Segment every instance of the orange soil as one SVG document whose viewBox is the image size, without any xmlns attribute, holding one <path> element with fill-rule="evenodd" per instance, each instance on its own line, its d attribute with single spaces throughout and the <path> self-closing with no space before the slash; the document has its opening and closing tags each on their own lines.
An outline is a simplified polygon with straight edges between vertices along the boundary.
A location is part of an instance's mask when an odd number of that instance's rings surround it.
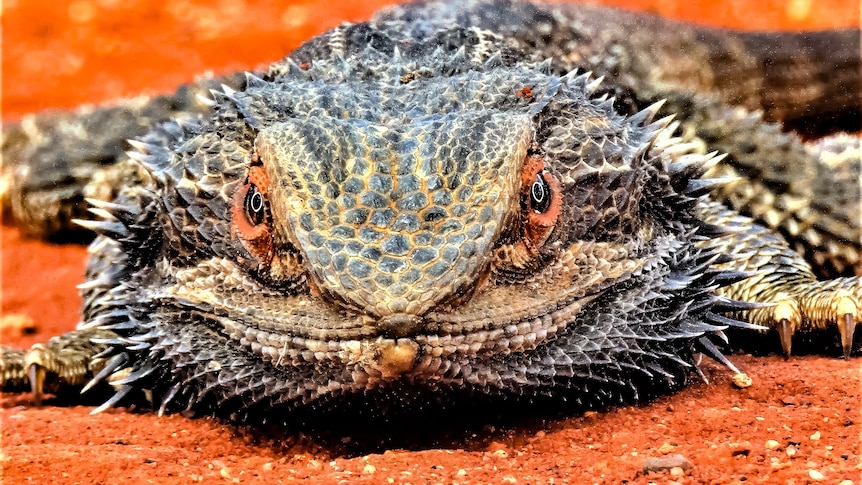
<svg viewBox="0 0 862 485">
<path fill-rule="evenodd" d="M 404 449 L 357 453 L 357 447 L 287 430 L 275 433 L 234 427 L 214 420 L 155 415 L 118 409 L 89 417 L 89 407 L 33 407 L 26 396 L 4 396 L 0 402 L 0 466 L 2 483 L 94 483 L 119 482 L 187 483 L 191 481 L 280 482 L 302 479 L 312 483 L 360 482 L 375 483 L 509 483 L 811 483 L 862 483 L 860 457 L 860 362 L 817 357 L 784 359 L 736 356 L 732 359 L 754 379 L 754 386 L 741 390 L 732 387 L 725 370 L 706 364 L 711 384 L 696 383 L 679 394 L 650 403 L 560 420 L 528 420 L 461 434 L 455 429 L 446 440 L 430 442 L 418 437 Z M 387 1 L 351 2 L 335 6 L 316 0 L 283 5 L 276 2 L 225 2 L 153 1 L 80 0 L 68 3 L 35 0 L 3 2 L 2 112 L 5 120 L 50 107 L 66 108 L 135 94 L 163 92 L 205 70 L 220 72 L 249 68 L 281 57 L 304 40 L 345 20 L 361 20 Z M 86 251 L 80 247 L 60 247 L 22 239 L 14 228 L 2 227 L 2 316 L 0 337 L 4 343 L 22 348 L 74 327 L 79 303 L 74 287 L 81 279 Z M 749 28 L 823 28 L 859 25 L 859 4 L 852 1 L 771 0 L 757 3 L 726 0 L 715 2 L 608 0 L 608 4 L 651 10 L 667 16 L 712 24 Z M 683 454 L 695 465 L 692 470 L 646 474 L 640 470 L 647 457 Z"/>
</svg>

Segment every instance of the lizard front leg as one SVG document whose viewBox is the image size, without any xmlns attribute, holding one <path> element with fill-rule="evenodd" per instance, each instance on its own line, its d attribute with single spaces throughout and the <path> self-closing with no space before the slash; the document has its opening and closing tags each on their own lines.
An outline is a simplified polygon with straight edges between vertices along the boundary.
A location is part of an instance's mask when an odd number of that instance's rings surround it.
<svg viewBox="0 0 862 485">
<path fill-rule="evenodd" d="M 751 277 L 719 290 L 726 296 L 739 300 L 770 304 L 761 308 L 746 312 L 740 317 L 751 322 L 777 331 L 785 356 L 791 355 L 793 338 L 796 333 L 838 329 L 844 358 L 849 358 L 853 348 L 854 329 L 862 322 L 862 282 L 858 276 L 845 277 L 819 281 L 808 263 L 773 232 L 758 224 L 751 219 L 729 210 L 717 203 L 707 203 L 700 208 L 702 217 L 708 222 L 721 225 L 730 229 L 728 234 L 709 241 L 708 244 L 734 256 L 734 260 L 724 265 L 726 269 L 753 273 Z"/>
<path fill-rule="evenodd" d="M 117 337 L 113 332 L 97 329 L 79 329 L 52 338 L 44 343 L 37 343 L 27 350 L 14 349 L 6 346 L 0 346 L 0 375 L 3 392 L 20 392 L 31 391 L 36 405 L 40 404 L 45 394 L 52 394 L 70 391 L 87 390 L 88 382 L 103 371 L 110 372 L 117 367 L 99 356 L 107 346 L 102 342 Z"/>
</svg>

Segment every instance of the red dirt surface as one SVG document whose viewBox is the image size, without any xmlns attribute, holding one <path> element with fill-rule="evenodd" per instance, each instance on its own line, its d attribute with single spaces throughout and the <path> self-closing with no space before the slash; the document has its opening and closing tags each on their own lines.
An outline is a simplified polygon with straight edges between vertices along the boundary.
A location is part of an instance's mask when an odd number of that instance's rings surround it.
<svg viewBox="0 0 862 485">
<path fill-rule="evenodd" d="M 727 371 L 714 365 L 704 365 L 711 384 L 696 383 L 678 394 L 647 404 L 565 419 L 530 419 L 459 435 L 456 429 L 445 439 L 431 443 L 419 438 L 402 448 L 360 452 L 347 440 L 337 442 L 285 429 L 274 433 L 231 426 L 215 420 L 166 416 L 116 409 L 90 417 L 91 407 L 33 407 L 27 396 L 4 396 L 0 402 L 0 482 L 5 483 L 178 483 L 205 482 L 414 483 L 821 483 L 862 484 L 860 358 L 849 361 L 820 357 L 758 358 L 735 355 L 732 360 L 755 380 L 746 390 L 732 387 Z M 34 0 L 3 3 L 2 113 L 5 120 L 50 107 L 65 108 L 127 96 L 164 92 L 202 72 L 247 69 L 283 56 L 304 40 L 344 20 L 361 21 L 386 2 L 350 2 L 335 6 L 316 0 L 295 3 L 222 1 L 215 3 L 177 0 L 160 2 L 106 0 L 62 2 Z M 86 251 L 80 247 L 60 247 L 22 239 L 14 228 L 2 226 L 1 342 L 22 348 L 75 327 L 79 302 L 74 285 L 81 281 Z M 824 28 L 859 25 L 860 8 L 855 1 L 771 0 L 757 3 L 728 0 L 715 2 L 608 0 L 608 4 L 652 11 L 675 18 L 740 28 Z M 641 469 L 646 458 L 676 455 L 684 455 L 694 467 L 646 474 Z"/>
</svg>

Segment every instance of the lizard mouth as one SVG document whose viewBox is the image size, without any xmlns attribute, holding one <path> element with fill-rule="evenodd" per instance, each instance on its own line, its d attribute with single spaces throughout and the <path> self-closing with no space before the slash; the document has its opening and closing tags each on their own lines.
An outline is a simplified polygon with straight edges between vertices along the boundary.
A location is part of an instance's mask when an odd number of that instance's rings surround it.
<svg viewBox="0 0 862 485">
<path fill-rule="evenodd" d="M 380 318 L 347 310 L 342 306 L 307 293 L 286 295 L 267 288 L 248 276 L 229 259 L 214 258 L 175 272 L 175 284 L 159 297 L 163 304 L 188 310 L 203 316 L 220 332 L 250 348 L 278 366 L 314 362 L 361 367 L 371 375 L 392 376 L 412 373 L 426 374 L 443 360 L 470 359 L 530 350 L 550 340 L 577 321 L 578 315 L 610 286 L 626 279 L 640 269 L 640 263 L 617 248 L 612 250 L 603 243 L 575 243 L 559 260 L 536 275 L 534 287 L 543 290 L 531 291 L 522 285 L 488 287 L 454 308 L 435 308 L 421 316 L 398 315 L 383 323 Z M 601 275 L 591 270 L 597 257 L 605 258 L 608 264 L 598 269 Z"/>
</svg>

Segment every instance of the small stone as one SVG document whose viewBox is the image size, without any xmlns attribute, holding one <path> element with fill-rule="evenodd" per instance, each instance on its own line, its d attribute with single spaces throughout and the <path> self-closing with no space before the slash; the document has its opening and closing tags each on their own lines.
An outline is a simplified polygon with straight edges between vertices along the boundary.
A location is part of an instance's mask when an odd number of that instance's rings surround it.
<svg viewBox="0 0 862 485">
<path fill-rule="evenodd" d="M 0 317 L 0 340 L 9 340 L 19 338 L 24 335 L 29 335 L 35 333 L 37 329 L 35 322 L 29 315 L 21 314 L 7 314 Z"/>
<path fill-rule="evenodd" d="M 273 469 L 273 463 L 271 462 L 267 462 L 262 465 L 262 469 L 265 471 L 272 471 Z"/>
<path fill-rule="evenodd" d="M 678 454 L 662 457 L 654 457 L 648 458 L 644 461 L 642 466 L 644 473 L 664 471 L 677 467 L 684 471 L 691 470 L 694 466 L 685 456 Z"/>
<path fill-rule="evenodd" d="M 794 446 L 788 446 L 785 452 L 789 457 L 792 457 L 796 455 L 797 453 L 797 448 Z"/>
<path fill-rule="evenodd" d="M 767 440 L 765 446 L 768 450 L 772 450 L 777 449 L 780 445 L 779 441 L 773 440 Z"/>
<path fill-rule="evenodd" d="M 815 441 L 820 440 L 821 436 L 821 435 L 819 431 L 815 431 L 810 437 L 811 440 Z"/>
<path fill-rule="evenodd" d="M 460 469 L 456 472 L 456 476 L 461 477 L 465 477 L 467 474 L 467 472 L 464 468 Z"/>
<path fill-rule="evenodd" d="M 499 458 L 507 458 L 508 456 L 507 450 L 499 449 L 495 451 L 494 450 L 493 455 Z"/>
<path fill-rule="evenodd" d="M 675 446 L 667 442 L 664 442 L 659 448 L 657 451 L 661 454 L 665 454 L 665 455 L 673 451 L 675 447 Z"/>
<path fill-rule="evenodd" d="M 820 472 L 818 470 L 812 469 L 808 472 L 809 477 L 813 480 L 820 480 L 824 479 L 824 475 Z"/>
<path fill-rule="evenodd" d="M 374 465 L 370 464 L 366 464 L 363 469 L 361 473 L 368 475 L 373 474 L 376 472 L 376 468 Z"/>
<path fill-rule="evenodd" d="M 751 443 L 748 441 L 743 441 L 745 442 L 731 443 L 729 446 L 732 456 L 749 456 L 751 449 Z"/>
<path fill-rule="evenodd" d="M 845 480 L 840 481 L 838 485 L 854 485 L 854 483 L 853 481 L 849 479 L 845 479 Z"/>
<path fill-rule="evenodd" d="M 680 477 L 685 475 L 685 471 L 680 467 L 674 467 L 670 469 L 670 475 L 674 477 Z"/>
<path fill-rule="evenodd" d="M 750 387 L 753 383 L 753 379 L 744 373 L 736 373 L 732 378 L 732 382 L 736 387 L 741 388 L 745 388 Z"/>
</svg>

